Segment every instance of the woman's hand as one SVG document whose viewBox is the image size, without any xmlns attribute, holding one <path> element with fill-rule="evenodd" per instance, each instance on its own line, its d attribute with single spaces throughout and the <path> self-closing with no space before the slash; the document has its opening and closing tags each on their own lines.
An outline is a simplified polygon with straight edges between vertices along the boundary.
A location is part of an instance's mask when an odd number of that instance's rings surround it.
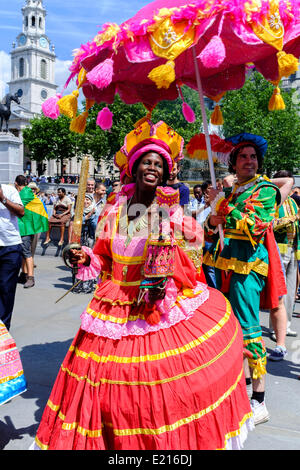
<svg viewBox="0 0 300 470">
<path fill-rule="evenodd" d="M 214 226 L 223 225 L 225 222 L 225 217 L 220 215 L 211 215 L 209 219 L 209 225 Z"/>
<path fill-rule="evenodd" d="M 153 303 L 157 300 L 162 300 L 165 296 L 165 290 L 163 287 L 162 289 L 158 288 L 153 288 L 148 290 L 148 294 L 149 300 L 152 304 Z"/>
<path fill-rule="evenodd" d="M 76 264 L 80 264 L 89 265 L 90 259 L 90 258 L 83 250 L 71 249 L 70 250 L 70 255 L 69 257 L 71 264 L 76 265 Z"/>
</svg>

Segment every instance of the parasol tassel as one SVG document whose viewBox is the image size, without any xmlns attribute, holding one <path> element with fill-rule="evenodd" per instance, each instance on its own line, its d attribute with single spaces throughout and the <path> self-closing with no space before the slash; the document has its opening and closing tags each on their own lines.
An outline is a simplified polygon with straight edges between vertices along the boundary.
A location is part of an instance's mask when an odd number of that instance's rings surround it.
<svg viewBox="0 0 300 470">
<path fill-rule="evenodd" d="M 182 100 L 182 111 L 183 115 L 187 122 L 191 123 L 195 122 L 196 119 L 195 114 L 192 108 L 184 101 L 184 97 L 181 88 L 181 86 L 177 85 L 178 92 Z"/>
<path fill-rule="evenodd" d="M 84 134 L 86 127 L 88 115 L 88 112 L 92 107 L 95 103 L 95 101 L 90 99 L 86 99 L 86 110 L 80 115 L 73 118 L 70 124 L 70 129 L 73 133 L 74 132 L 81 134 Z"/>
<path fill-rule="evenodd" d="M 182 111 L 183 115 L 185 118 L 187 122 L 191 123 L 195 122 L 196 119 L 195 114 L 192 108 L 185 102 L 183 102 L 182 107 Z"/>
<path fill-rule="evenodd" d="M 58 99 L 59 101 L 62 97 L 61 93 L 56 95 L 56 96 L 48 98 L 42 105 L 42 110 L 44 115 L 52 119 L 57 119 L 60 114 L 59 106 L 57 105 Z"/>
<path fill-rule="evenodd" d="M 285 104 L 284 101 L 282 97 L 280 88 L 277 86 L 275 87 L 274 88 L 273 93 L 270 99 L 268 106 L 269 111 L 282 110 L 286 109 L 285 108 Z"/>
<path fill-rule="evenodd" d="M 169 60 L 169 61 L 162 65 L 155 68 L 148 74 L 148 78 L 153 81 L 156 85 L 158 89 L 163 88 L 168 89 L 171 83 L 175 81 L 176 78 L 175 73 L 175 64 L 173 60 Z"/>
<path fill-rule="evenodd" d="M 222 125 L 224 124 L 224 120 L 221 109 L 220 105 L 217 104 L 214 109 L 213 113 L 211 114 L 210 121 L 213 125 Z"/>
<path fill-rule="evenodd" d="M 146 303 L 144 309 L 144 314 L 146 322 L 151 325 L 155 325 L 159 323 L 161 318 L 161 316 L 160 312 L 157 308 L 155 304 L 150 304 Z"/>
<path fill-rule="evenodd" d="M 277 54 L 279 71 L 279 76 L 280 78 L 284 77 L 288 77 L 292 74 L 297 72 L 299 64 L 299 62 L 297 58 L 292 54 L 288 54 L 283 51 L 279 51 Z"/>
<path fill-rule="evenodd" d="M 81 134 L 84 134 L 87 122 L 88 112 L 89 111 L 84 111 L 82 114 L 72 119 L 71 123 L 70 124 L 70 129 L 73 133 L 74 132 Z"/>
<path fill-rule="evenodd" d="M 73 119 L 76 115 L 77 112 L 79 91 L 78 90 L 74 90 L 71 95 L 67 95 L 58 100 L 57 104 L 59 108 L 61 114 L 65 115 L 70 118 Z"/>
<path fill-rule="evenodd" d="M 198 56 L 203 64 L 207 68 L 217 68 L 224 60 L 226 56 L 226 52 L 225 47 L 221 38 L 215 35 L 205 47 Z"/>
<path fill-rule="evenodd" d="M 103 89 L 107 87 L 111 84 L 113 76 L 113 59 L 109 58 L 95 67 L 89 72 L 88 72 L 86 76 L 89 82 L 94 85 L 99 89 Z"/>
<path fill-rule="evenodd" d="M 104 107 L 98 114 L 97 118 L 96 123 L 102 130 L 110 130 L 113 124 L 113 114 L 109 109 L 108 107 Z"/>
</svg>

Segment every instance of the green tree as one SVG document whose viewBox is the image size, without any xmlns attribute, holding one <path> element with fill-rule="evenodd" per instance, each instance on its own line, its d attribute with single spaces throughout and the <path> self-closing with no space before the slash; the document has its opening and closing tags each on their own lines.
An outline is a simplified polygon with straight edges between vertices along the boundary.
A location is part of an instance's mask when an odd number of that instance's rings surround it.
<svg viewBox="0 0 300 470">
<path fill-rule="evenodd" d="M 81 140 L 81 136 L 72 132 L 69 130 L 70 120 L 64 116 L 59 116 L 58 120 L 53 120 L 42 115 L 31 120 L 30 127 L 24 128 L 23 135 L 24 143 L 27 150 L 27 156 L 32 160 L 39 162 L 46 160 L 60 160 L 62 169 L 64 159 L 70 159 L 75 156 L 82 146 Z"/>
<path fill-rule="evenodd" d="M 111 131 L 103 131 L 96 123 L 97 115 L 107 104 L 96 105 L 90 110 L 85 133 L 85 137 L 82 142 L 82 150 L 92 155 L 96 161 L 105 158 L 110 160 L 123 144 L 126 134 L 132 129 L 137 121 L 146 116 L 147 112 L 146 108 L 140 103 L 129 105 L 124 104 L 117 94 L 114 101 L 109 107 L 113 115 L 113 125 Z M 176 130 L 184 138 L 186 142 L 199 130 L 202 120 L 200 114 L 200 108 L 197 93 L 187 87 L 183 87 L 183 91 L 185 99 L 193 109 L 197 117 L 195 123 L 188 123 L 185 119 L 182 113 L 182 101 L 180 98 L 173 101 L 161 101 L 155 108 L 152 113 L 152 119 L 154 123 L 163 120 Z"/>
<path fill-rule="evenodd" d="M 285 110 L 274 111 L 270 112 L 268 109 L 268 104 L 273 91 L 273 86 L 262 77 L 260 73 L 254 72 L 250 76 L 246 81 L 244 87 L 239 90 L 231 91 L 227 92 L 223 100 L 222 110 L 224 118 L 223 130 L 225 137 L 243 132 L 248 132 L 260 135 L 267 139 L 268 143 L 268 149 L 264 161 L 264 168 L 268 175 L 278 170 L 283 169 L 294 171 L 300 164 L 300 135 L 299 131 L 300 127 L 299 106 L 295 97 L 296 92 L 292 90 L 288 92 L 280 90 L 286 106 Z"/>
<path fill-rule="evenodd" d="M 86 130 L 81 143 L 81 148 L 85 153 L 89 153 L 97 161 L 104 158 L 105 159 L 111 160 L 113 156 L 120 148 L 124 144 L 124 139 L 128 131 L 132 129 L 136 121 L 145 115 L 145 109 L 142 104 L 127 105 L 122 102 L 117 94 L 113 104 L 109 105 L 109 109 L 113 114 L 113 125 L 110 131 L 103 131 L 96 123 L 97 115 L 107 104 L 94 105 L 90 111 L 87 121 Z"/>
<path fill-rule="evenodd" d="M 146 116 L 148 110 L 140 103 L 126 106 L 117 94 L 114 101 L 109 107 L 113 115 L 113 125 L 110 131 L 104 131 L 95 123 L 98 114 L 107 104 L 95 104 L 89 111 L 85 133 L 80 134 L 69 131 L 70 119 L 62 115 L 53 120 L 42 115 L 31 120 L 31 126 L 24 130 L 24 142 L 28 150 L 27 154 L 33 160 L 40 162 L 53 159 L 62 161 L 76 156 L 80 159 L 83 154 L 90 154 L 96 162 L 104 159 L 112 163 L 114 154 L 123 146 L 125 136 L 134 126 L 137 121 Z M 188 123 L 182 113 L 182 98 L 172 101 L 164 101 L 158 104 L 152 114 L 153 123 L 162 120 L 166 122 L 188 141 L 199 129 L 202 122 L 198 97 L 197 93 L 187 87 L 183 87 L 184 99 L 193 109 L 197 118 L 195 123 Z M 84 102 L 77 113 L 79 114 L 84 110 Z"/>
<path fill-rule="evenodd" d="M 199 101 L 198 93 L 185 85 L 182 89 L 184 100 L 194 111 L 196 119 L 194 123 L 187 122 L 182 111 L 182 99 L 178 98 L 173 101 L 162 101 L 157 105 L 152 114 L 154 122 L 161 120 L 165 121 L 168 124 L 181 135 L 186 143 L 190 140 L 193 135 L 200 132 L 202 121 L 201 111 Z"/>
</svg>

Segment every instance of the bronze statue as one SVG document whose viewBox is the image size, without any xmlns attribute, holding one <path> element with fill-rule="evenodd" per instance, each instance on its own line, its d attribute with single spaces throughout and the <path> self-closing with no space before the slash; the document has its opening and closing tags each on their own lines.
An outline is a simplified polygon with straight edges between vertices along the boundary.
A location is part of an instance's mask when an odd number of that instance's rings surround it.
<svg viewBox="0 0 300 470">
<path fill-rule="evenodd" d="M 8 123 L 11 113 L 11 101 L 15 101 L 17 104 L 21 104 L 20 103 L 19 97 L 17 93 L 13 94 L 11 94 L 7 93 L 0 104 L 0 132 L 2 131 L 3 121 L 4 119 L 6 123 L 6 132 L 8 132 Z"/>
</svg>

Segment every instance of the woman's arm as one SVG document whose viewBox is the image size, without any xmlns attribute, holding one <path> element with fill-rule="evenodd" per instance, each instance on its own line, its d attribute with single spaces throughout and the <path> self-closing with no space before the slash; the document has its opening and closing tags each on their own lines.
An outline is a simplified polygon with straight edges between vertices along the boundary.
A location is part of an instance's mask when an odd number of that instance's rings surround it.
<svg viewBox="0 0 300 470">
<path fill-rule="evenodd" d="M 58 218 L 61 218 L 66 215 L 70 213 L 71 211 L 71 205 L 70 203 L 67 207 L 67 210 L 64 212 L 55 216 Z"/>
</svg>

